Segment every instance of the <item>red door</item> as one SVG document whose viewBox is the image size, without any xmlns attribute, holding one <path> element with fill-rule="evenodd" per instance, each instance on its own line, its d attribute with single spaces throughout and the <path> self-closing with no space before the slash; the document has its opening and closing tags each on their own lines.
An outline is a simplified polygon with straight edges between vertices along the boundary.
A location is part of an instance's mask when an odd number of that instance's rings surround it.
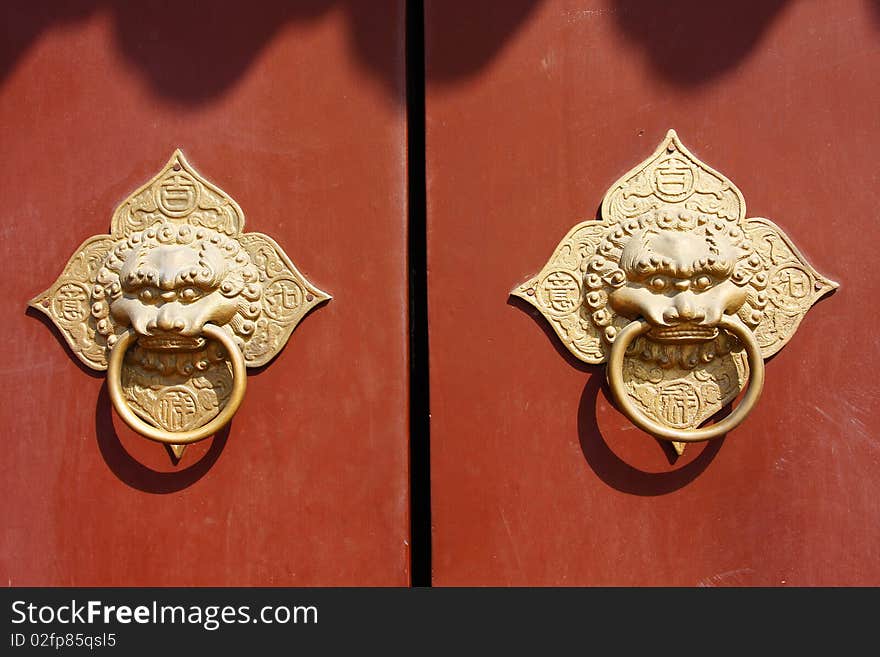
<svg viewBox="0 0 880 657">
<path fill-rule="evenodd" d="M 847 585 L 880 583 L 875 384 L 877 342 L 868 328 L 878 309 L 865 272 L 873 256 L 878 44 L 876 7 L 867 0 L 722 3 L 534 0 L 502 3 L 426 3 L 426 146 L 433 583 L 440 585 Z M 256 10 L 234 2 L 212 3 L 210 12 L 165 2 L 133 6 L 86 1 L 49 11 L 19 2 L 4 3 L 0 132 L 4 146 L 0 194 L 6 201 L 5 260 L 10 284 L 0 416 L 4 428 L 2 571 L 9 585 L 147 586 L 202 585 L 405 585 L 409 580 L 410 518 L 410 500 L 408 461 L 408 432 L 407 211 L 404 2 L 269 3 Z M 611 402 L 603 369 L 572 358 L 544 317 L 509 292 L 537 273 L 571 226 L 594 217 L 608 187 L 651 153 L 671 127 L 700 159 L 735 181 L 753 215 L 773 218 L 819 271 L 842 287 L 811 310 L 788 345 L 767 363 L 764 395 L 746 422 L 723 438 L 689 447 L 682 456 L 634 427 Z M 249 373 L 246 398 L 228 429 L 189 447 L 178 464 L 164 448 L 133 433 L 112 410 L 104 377 L 81 365 L 52 323 L 26 303 L 52 283 L 83 239 L 108 232 L 115 207 L 160 170 L 175 149 L 243 208 L 248 229 L 272 236 L 309 280 L 334 298 L 307 315 L 277 358 Z"/>
<path fill-rule="evenodd" d="M 0 549 L 3 581 L 11 585 L 406 585 L 409 579 L 407 352 L 405 242 L 406 139 L 402 2 L 262 3 L 259 10 L 236 1 L 204 5 L 82 2 L 49 8 L 25 2 L 3 3 L 4 43 L 0 92 L 0 139 L 4 146 L 0 194 L 6 201 L 4 248 L 8 287 L 1 410 L 4 445 L 0 494 L 5 501 Z M 274 237 L 308 279 L 334 297 L 299 324 L 286 348 L 267 366 L 250 373 L 246 398 L 229 429 L 188 448 L 179 464 L 173 465 L 165 448 L 133 433 L 111 411 L 103 376 L 81 366 L 52 325 L 39 312 L 24 313 L 29 299 L 50 285 L 79 244 L 89 236 L 107 233 L 115 206 L 154 175 L 178 147 L 207 180 L 229 193 L 244 210 L 248 229 Z"/>
<path fill-rule="evenodd" d="M 876 369 L 880 362 L 872 321 L 880 309 L 869 280 L 876 244 L 878 18 L 875 4 L 864 0 L 809 2 L 670 3 L 550 0 L 506 3 L 426 3 L 427 145 L 433 562 L 437 585 L 860 585 L 880 583 L 880 500 Z M 767 363 L 763 397 L 744 423 L 724 438 L 688 447 L 682 457 L 632 425 L 610 400 L 603 367 L 584 364 L 569 354 L 550 325 L 531 305 L 509 296 L 511 289 L 538 273 L 571 226 L 594 217 L 608 187 L 653 152 L 671 127 L 698 157 L 733 180 L 745 196 L 749 216 L 771 217 L 818 271 L 841 284 L 838 291 L 813 307 L 788 345 Z"/>
</svg>

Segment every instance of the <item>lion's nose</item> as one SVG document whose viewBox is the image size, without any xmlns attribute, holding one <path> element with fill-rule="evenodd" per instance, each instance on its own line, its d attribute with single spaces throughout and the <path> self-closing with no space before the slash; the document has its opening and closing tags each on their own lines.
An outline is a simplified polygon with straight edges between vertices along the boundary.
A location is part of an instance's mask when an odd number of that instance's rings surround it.
<svg viewBox="0 0 880 657">
<path fill-rule="evenodd" d="M 692 300 L 682 293 L 674 299 L 673 304 L 664 311 L 662 317 L 668 323 L 675 323 L 695 321 L 701 321 L 705 319 L 705 312 L 695 306 Z"/>
<path fill-rule="evenodd" d="M 156 320 L 156 327 L 162 331 L 182 331 L 185 327 L 184 319 L 177 317 L 166 309 L 164 309 L 158 313 Z"/>
</svg>

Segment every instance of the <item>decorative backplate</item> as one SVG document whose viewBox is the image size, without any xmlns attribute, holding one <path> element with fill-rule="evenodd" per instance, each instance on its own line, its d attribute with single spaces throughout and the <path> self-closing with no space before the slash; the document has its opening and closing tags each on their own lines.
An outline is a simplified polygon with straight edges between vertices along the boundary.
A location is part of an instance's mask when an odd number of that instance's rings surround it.
<svg viewBox="0 0 880 657">
<path fill-rule="evenodd" d="M 764 360 L 782 348 L 791 338 L 809 307 L 838 285 L 817 273 L 776 225 L 764 218 L 746 218 L 745 198 L 732 182 L 691 155 L 672 129 L 651 156 L 617 181 L 607 192 L 602 203 L 602 220 L 579 223 L 564 238 L 540 273 L 514 289 L 511 293 L 537 307 L 572 354 L 584 362 L 598 364 L 608 361 L 616 336 L 634 321 L 649 323 L 627 346 L 622 372 L 625 402 L 658 426 L 669 428 L 677 450 L 681 453 L 693 430 L 736 397 L 749 376 L 742 340 L 719 324 L 734 317 L 753 334 Z"/>
<path fill-rule="evenodd" d="M 297 269 L 274 239 L 259 233 L 243 233 L 245 219 L 242 210 L 231 197 L 202 177 L 177 150 L 159 173 L 119 205 L 111 220 L 111 234 L 91 237 L 75 252 L 54 284 L 29 303 L 52 319 L 77 357 L 90 368 L 106 371 L 113 347 L 130 330 L 138 340 L 126 354 L 120 380 L 125 403 L 152 427 L 172 434 L 192 432 L 218 415 L 228 400 L 233 386 L 229 355 L 221 343 L 204 335 L 206 324 L 222 327 L 248 367 L 265 365 L 282 349 L 296 325 L 310 310 L 330 296 L 313 286 Z M 179 457 L 182 445 L 157 437 L 172 446 Z"/>
</svg>

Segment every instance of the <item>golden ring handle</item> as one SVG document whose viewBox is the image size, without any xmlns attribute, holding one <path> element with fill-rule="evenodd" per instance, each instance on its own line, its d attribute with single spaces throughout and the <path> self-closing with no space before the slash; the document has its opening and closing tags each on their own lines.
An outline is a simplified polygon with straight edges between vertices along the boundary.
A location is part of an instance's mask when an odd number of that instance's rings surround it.
<svg viewBox="0 0 880 657">
<path fill-rule="evenodd" d="M 617 335 L 612 345 L 607 371 L 607 376 L 612 393 L 620 409 L 635 425 L 659 438 L 679 442 L 698 442 L 708 440 L 722 435 L 738 426 L 752 410 L 761 394 L 764 381 L 764 363 L 759 346 L 752 332 L 737 319 L 725 315 L 717 327 L 726 330 L 738 337 L 746 349 L 749 369 L 749 378 L 748 389 L 742 401 L 731 414 L 722 420 L 707 427 L 690 430 L 677 430 L 660 424 L 644 415 L 632 402 L 626 392 L 622 374 L 622 368 L 626 350 L 633 339 L 651 330 L 651 325 L 644 320 L 635 320 L 622 329 Z"/>
<path fill-rule="evenodd" d="M 229 400 L 222 410 L 208 423 L 198 428 L 182 432 L 170 432 L 148 424 L 134 413 L 125 400 L 121 385 L 121 369 L 125 353 L 129 345 L 137 336 L 132 328 L 121 335 L 111 351 L 108 363 L 107 383 L 111 401 L 117 413 L 135 431 L 152 440 L 166 444 L 181 445 L 193 443 L 204 439 L 216 433 L 230 421 L 238 409 L 244 397 L 246 386 L 246 366 L 242 352 L 233 340 L 230 334 L 216 325 L 206 324 L 202 330 L 202 335 L 216 340 L 222 344 L 232 362 L 233 384 Z"/>
</svg>

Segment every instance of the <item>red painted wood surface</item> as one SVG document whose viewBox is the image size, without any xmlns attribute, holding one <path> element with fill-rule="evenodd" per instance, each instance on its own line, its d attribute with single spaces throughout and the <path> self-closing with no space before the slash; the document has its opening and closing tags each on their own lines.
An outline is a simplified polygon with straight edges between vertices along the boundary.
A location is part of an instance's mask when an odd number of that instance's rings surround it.
<svg viewBox="0 0 880 657">
<path fill-rule="evenodd" d="M 429 292 L 431 363 L 433 550 L 436 585 L 880 585 L 880 457 L 877 318 L 880 312 L 873 268 L 877 254 L 880 7 L 867 0 L 704 2 L 522 0 L 491 3 L 428 2 L 426 11 Z M 764 396 L 751 416 L 724 440 L 690 448 L 674 463 L 667 448 L 635 429 L 610 403 L 602 368 L 579 364 L 562 350 L 543 320 L 508 298 L 509 290 L 539 270 L 571 225 L 594 216 L 608 186 L 652 152 L 670 127 L 697 156 L 732 179 L 745 194 L 749 216 L 768 216 L 782 227 L 819 271 L 841 283 L 841 289 L 812 308 L 789 345 L 767 363 Z"/>
<path fill-rule="evenodd" d="M 240 1 L 205 4 L 74 2 L 51 10 L 35 3 L 3 2 L 0 102 L 0 197 L 3 201 L 4 322 L 0 415 L 2 424 L 0 582 L 18 585 L 406 585 L 408 577 L 405 135 L 403 2 L 263 2 L 258 9 Z M 314 283 L 335 297 L 300 323 L 284 351 L 267 367 L 249 375 L 247 396 L 229 431 L 190 449 L 175 468 L 162 447 L 133 435 L 111 412 L 103 378 L 78 366 L 55 331 L 35 313 L 25 314 L 27 300 L 50 285 L 76 247 L 88 236 L 107 232 L 114 207 L 164 165 L 177 146 L 196 168 L 237 200 L 247 216 L 246 230 L 271 234 Z"/>
</svg>

